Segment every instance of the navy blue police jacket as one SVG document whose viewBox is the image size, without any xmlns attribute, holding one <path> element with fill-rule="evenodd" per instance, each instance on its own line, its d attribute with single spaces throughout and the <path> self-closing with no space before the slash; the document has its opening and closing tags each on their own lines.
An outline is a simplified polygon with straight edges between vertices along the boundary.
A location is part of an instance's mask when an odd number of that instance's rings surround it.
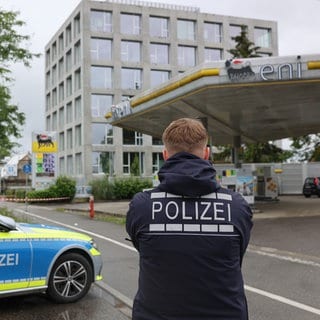
<svg viewBox="0 0 320 320">
<path fill-rule="evenodd" d="M 158 173 L 160 184 L 156 188 L 136 194 L 131 201 L 127 215 L 126 228 L 140 257 L 139 284 L 133 307 L 132 316 L 134 320 L 248 320 L 248 313 L 241 267 L 243 257 L 249 241 L 252 224 L 252 213 L 250 207 L 240 194 L 219 186 L 215 178 L 215 171 L 211 163 L 188 153 L 178 153 L 168 159 Z"/>
</svg>

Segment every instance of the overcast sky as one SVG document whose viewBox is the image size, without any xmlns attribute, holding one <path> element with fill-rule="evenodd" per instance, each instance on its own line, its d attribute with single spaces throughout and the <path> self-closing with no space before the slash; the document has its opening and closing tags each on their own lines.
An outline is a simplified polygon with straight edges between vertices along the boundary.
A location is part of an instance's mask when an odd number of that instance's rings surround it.
<svg viewBox="0 0 320 320">
<path fill-rule="evenodd" d="M 201 12 L 260 19 L 273 20 L 278 22 L 279 55 L 320 54 L 320 0 L 230 0 L 165 0 L 151 2 L 158 2 L 199 7 Z M 0 9 L 20 12 L 19 18 L 27 24 L 20 32 L 31 36 L 30 51 L 44 54 L 44 47 L 78 4 L 81 0 L 0 0 Z M 44 108 L 45 104 L 44 81 L 44 56 L 34 61 L 30 70 L 19 64 L 13 66 L 15 82 L 11 89 L 13 98 L 12 102 L 18 105 L 21 111 L 26 113 L 26 124 L 23 130 L 23 138 L 18 141 L 22 146 L 19 151 L 23 152 L 31 150 L 31 131 L 45 130 Z"/>
</svg>

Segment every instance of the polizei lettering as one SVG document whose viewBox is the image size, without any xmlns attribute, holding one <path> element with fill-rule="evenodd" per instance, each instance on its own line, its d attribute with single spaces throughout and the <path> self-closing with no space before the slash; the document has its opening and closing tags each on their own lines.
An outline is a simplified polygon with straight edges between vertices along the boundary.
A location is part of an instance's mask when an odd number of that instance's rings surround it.
<svg viewBox="0 0 320 320">
<path fill-rule="evenodd" d="M 231 222 L 231 210 L 230 203 L 221 202 L 215 201 L 196 201 L 192 203 L 188 203 L 188 210 L 187 207 L 186 201 L 169 201 L 165 203 L 158 201 L 154 201 L 152 204 L 152 220 L 155 221 L 161 215 L 166 217 L 170 221 L 180 219 L 183 221 L 202 221 L 207 222 L 211 221 L 220 222 Z"/>
<path fill-rule="evenodd" d="M 17 253 L 10 253 L 6 254 L 0 254 L 0 267 L 10 266 L 14 266 L 19 264 L 19 254 Z"/>
</svg>

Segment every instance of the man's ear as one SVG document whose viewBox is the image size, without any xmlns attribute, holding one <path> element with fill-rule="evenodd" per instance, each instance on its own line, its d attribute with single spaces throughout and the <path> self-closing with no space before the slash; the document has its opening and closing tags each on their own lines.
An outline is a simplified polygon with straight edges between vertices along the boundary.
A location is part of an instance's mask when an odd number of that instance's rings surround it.
<svg viewBox="0 0 320 320">
<path fill-rule="evenodd" d="M 210 158 L 210 147 L 206 147 L 204 151 L 204 159 L 207 160 Z"/>
<path fill-rule="evenodd" d="M 163 155 L 164 160 L 166 161 L 169 157 L 167 149 L 164 149 L 162 153 Z"/>
</svg>

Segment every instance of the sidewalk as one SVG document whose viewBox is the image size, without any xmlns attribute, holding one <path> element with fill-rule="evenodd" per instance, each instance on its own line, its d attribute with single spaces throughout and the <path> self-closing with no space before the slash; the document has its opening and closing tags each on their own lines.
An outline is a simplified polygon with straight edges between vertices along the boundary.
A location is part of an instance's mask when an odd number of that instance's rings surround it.
<svg viewBox="0 0 320 320">
<path fill-rule="evenodd" d="M 274 201 L 256 201 L 253 207 L 254 219 L 279 218 L 310 216 L 316 216 L 320 215 L 320 199 L 317 197 L 306 198 L 302 195 L 291 195 L 289 196 L 279 196 L 278 200 Z M 94 204 L 94 209 L 95 213 L 102 213 L 120 216 L 125 216 L 127 212 L 129 204 L 129 201 L 96 201 Z M 82 203 L 78 203 L 74 203 L 58 204 L 56 206 L 65 210 L 74 211 L 89 212 L 89 202 Z"/>
</svg>

